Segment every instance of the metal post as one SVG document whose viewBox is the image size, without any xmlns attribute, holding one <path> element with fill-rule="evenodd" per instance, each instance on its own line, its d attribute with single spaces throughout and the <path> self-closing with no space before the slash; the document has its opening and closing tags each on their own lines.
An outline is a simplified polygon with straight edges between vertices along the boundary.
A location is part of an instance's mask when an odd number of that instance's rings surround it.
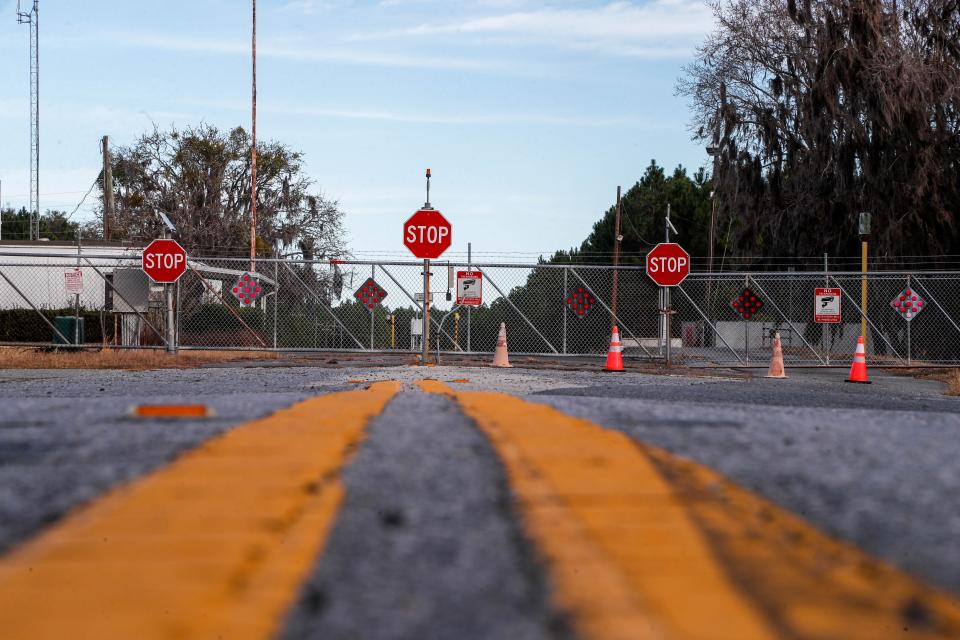
<svg viewBox="0 0 960 640">
<path fill-rule="evenodd" d="M 370 318 L 370 349 L 373 350 L 374 348 L 374 326 L 375 307 L 369 308 Z M 376 265 L 371 265 L 371 279 L 375 282 L 375 275 Z"/>
<path fill-rule="evenodd" d="M 827 348 L 827 331 L 832 329 L 830 327 L 827 323 L 822 323 L 821 326 L 822 340 L 822 344 L 826 360 L 826 365 L 829 366 L 830 360 L 830 350 L 832 350 L 832 340 L 831 343 L 831 349 Z M 823 253 L 824 267 L 824 286 L 825 288 L 829 287 L 828 254 L 827 253 Z"/>
<path fill-rule="evenodd" d="M 912 356 L 911 341 L 911 326 L 912 322 L 908 320 L 906 324 L 907 350 L 907 361 L 908 367 L 911 363 Z M 908 273 L 907 278 L 907 289 L 911 289 L 911 277 Z"/>
<path fill-rule="evenodd" d="M 467 306 L 467 352 L 471 352 L 471 343 L 472 321 L 472 308 Z M 472 244 L 468 242 L 468 270 L 472 270 Z"/>
<path fill-rule="evenodd" d="M 567 307 L 566 302 L 568 294 L 568 267 L 563 267 L 563 299 L 564 303 L 562 307 L 563 343 L 562 348 L 565 355 L 567 352 Z M 615 318 L 616 314 L 611 311 L 611 315 Z"/>
<path fill-rule="evenodd" d="M 423 284 L 424 293 L 423 308 L 424 311 L 422 321 L 422 359 L 421 364 L 429 364 L 429 337 L 430 321 L 429 317 L 430 313 L 430 259 L 424 259 Z"/>
<path fill-rule="evenodd" d="M 863 235 L 861 245 L 861 265 L 862 275 L 861 298 L 861 307 L 862 311 L 861 324 L 861 334 L 864 338 L 865 346 L 868 341 L 866 314 L 868 313 L 868 282 L 867 278 L 868 262 L 868 242 L 866 236 Z"/>
<path fill-rule="evenodd" d="M 395 337 L 395 314 L 390 314 L 391 334 L 391 349 L 396 350 Z"/>
<path fill-rule="evenodd" d="M 748 324 L 747 320 L 743 319 L 742 320 L 744 328 L 744 339 L 745 361 L 749 363 L 748 328 Z M 744 286 L 749 288 L 749 279 L 746 279 Z"/>
<path fill-rule="evenodd" d="M 662 296 L 664 304 L 663 309 L 663 328 L 665 339 L 665 352 L 666 363 L 668 366 L 672 364 L 671 341 L 671 330 L 672 326 L 671 317 L 672 313 L 671 306 L 670 287 L 663 287 L 663 292 Z M 671 206 L 668 202 L 665 223 L 665 242 L 670 243 L 670 231 L 671 227 L 670 218 Z"/>
<path fill-rule="evenodd" d="M 275 261 L 274 264 L 275 270 L 274 285 L 275 289 L 274 289 L 273 328 L 273 348 L 277 350 L 277 326 L 279 294 L 279 276 L 278 278 L 279 263 Z"/>
<path fill-rule="evenodd" d="M 168 353 L 176 353 L 175 334 L 174 328 L 175 320 L 173 294 L 172 284 L 165 284 L 166 324 L 165 328 L 167 347 L 166 349 Z"/>
<path fill-rule="evenodd" d="M 80 293 L 75 293 L 75 321 L 74 325 L 75 329 L 74 334 L 74 345 L 79 346 L 80 342 L 79 323 Z M 80 231 L 78 229 L 77 236 L 77 269 L 80 269 L 81 257 L 81 247 L 82 239 Z"/>
</svg>

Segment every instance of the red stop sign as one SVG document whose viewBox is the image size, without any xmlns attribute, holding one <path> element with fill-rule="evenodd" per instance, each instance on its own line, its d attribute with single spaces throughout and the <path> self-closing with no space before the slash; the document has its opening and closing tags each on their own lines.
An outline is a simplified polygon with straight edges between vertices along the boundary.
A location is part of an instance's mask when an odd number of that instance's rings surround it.
<svg viewBox="0 0 960 640">
<path fill-rule="evenodd" d="M 153 281 L 159 283 L 172 283 L 177 281 L 185 272 L 187 265 L 187 253 L 180 244 L 171 239 L 156 239 L 145 248 L 142 254 L 142 268 Z"/>
<path fill-rule="evenodd" d="M 690 256 L 680 245 L 673 243 L 660 243 L 649 252 L 646 258 L 646 273 L 657 285 L 670 287 L 679 285 L 689 274 L 690 268 Z"/>
<path fill-rule="evenodd" d="M 451 244 L 452 227 L 439 211 L 431 209 L 421 209 L 405 222 L 403 228 L 403 240 L 405 245 L 417 258 L 430 259 L 438 258 Z"/>
</svg>

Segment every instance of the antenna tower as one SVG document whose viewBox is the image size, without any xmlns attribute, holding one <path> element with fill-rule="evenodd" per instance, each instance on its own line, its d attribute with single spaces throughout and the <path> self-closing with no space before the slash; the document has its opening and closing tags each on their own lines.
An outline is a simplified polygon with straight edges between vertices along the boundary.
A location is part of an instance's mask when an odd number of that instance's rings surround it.
<svg viewBox="0 0 960 640">
<path fill-rule="evenodd" d="M 30 240 L 39 240 L 39 87 L 38 0 L 32 0 L 32 8 L 28 11 L 21 11 L 21 1 L 18 0 L 17 15 L 18 23 L 29 25 L 30 29 L 30 167 Z"/>
</svg>

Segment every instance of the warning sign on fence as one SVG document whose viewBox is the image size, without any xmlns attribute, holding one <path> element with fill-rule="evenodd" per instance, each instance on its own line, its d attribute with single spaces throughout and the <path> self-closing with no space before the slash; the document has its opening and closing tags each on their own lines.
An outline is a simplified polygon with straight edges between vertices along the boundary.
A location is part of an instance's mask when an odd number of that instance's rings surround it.
<svg viewBox="0 0 960 640">
<path fill-rule="evenodd" d="M 815 288 L 814 307 L 814 318 L 816 323 L 841 323 L 841 290 L 838 288 Z"/>
<path fill-rule="evenodd" d="M 480 306 L 482 303 L 482 273 L 478 271 L 457 271 L 457 304 L 468 306 Z"/>
<path fill-rule="evenodd" d="M 83 293 L 83 272 L 78 267 L 70 270 L 65 270 L 64 275 L 65 289 L 67 294 L 74 295 Z"/>
</svg>

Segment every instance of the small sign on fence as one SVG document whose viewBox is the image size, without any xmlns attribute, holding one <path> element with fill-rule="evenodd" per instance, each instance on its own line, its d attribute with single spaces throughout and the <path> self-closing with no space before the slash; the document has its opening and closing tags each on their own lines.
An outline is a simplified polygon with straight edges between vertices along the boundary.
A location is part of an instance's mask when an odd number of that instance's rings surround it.
<svg viewBox="0 0 960 640">
<path fill-rule="evenodd" d="M 841 289 L 837 288 L 815 288 L 814 305 L 814 318 L 816 323 L 841 323 Z"/>
<path fill-rule="evenodd" d="M 66 293 L 72 295 L 83 294 L 83 273 L 80 267 L 64 271 L 64 280 Z"/>
<path fill-rule="evenodd" d="M 907 288 L 899 293 L 891 302 L 891 306 L 900 314 L 903 319 L 909 322 L 925 308 L 926 301 L 914 290 Z"/>
<path fill-rule="evenodd" d="M 478 271 L 457 271 L 457 304 L 468 306 L 480 306 L 482 303 L 482 273 Z"/>
</svg>

